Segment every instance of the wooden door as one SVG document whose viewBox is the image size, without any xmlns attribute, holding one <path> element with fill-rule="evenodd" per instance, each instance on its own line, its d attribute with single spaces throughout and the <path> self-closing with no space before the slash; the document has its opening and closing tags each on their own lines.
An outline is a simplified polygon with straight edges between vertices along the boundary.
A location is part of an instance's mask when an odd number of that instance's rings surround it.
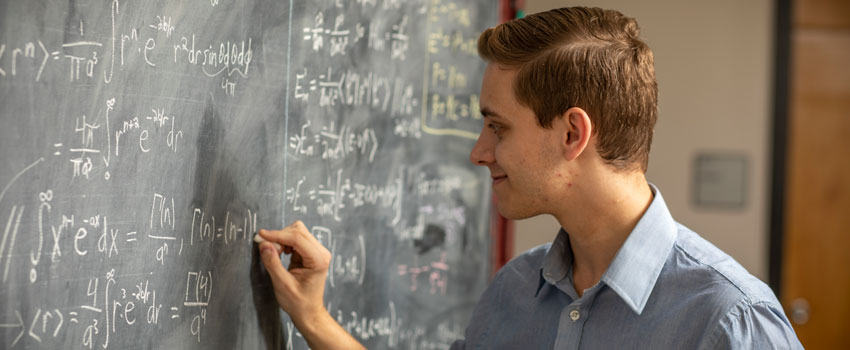
<svg viewBox="0 0 850 350">
<path fill-rule="evenodd" d="M 808 349 L 850 349 L 850 0 L 794 0 L 792 10 L 790 78 L 789 85 L 788 154 L 785 211 L 785 234 L 781 300 L 803 345 Z"/>
</svg>

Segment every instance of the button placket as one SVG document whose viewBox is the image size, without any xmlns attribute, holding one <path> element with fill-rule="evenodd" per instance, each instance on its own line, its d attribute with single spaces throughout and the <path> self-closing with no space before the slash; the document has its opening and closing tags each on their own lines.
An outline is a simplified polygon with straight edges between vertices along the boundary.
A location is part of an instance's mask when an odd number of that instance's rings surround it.
<svg viewBox="0 0 850 350">
<path fill-rule="evenodd" d="M 572 321 L 575 322 L 579 320 L 581 316 L 580 312 L 578 309 L 574 309 L 569 312 L 569 316 Z"/>
<path fill-rule="evenodd" d="M 556 339 L 554 349 L 578 349 L 580 340 L 581 341 L 584 325 L 586 318 L 582 318 L 581 307 L 582 303 L 578 301 L 569 304 L 562 309 L 559 320 L 559 333 Z"/>
</svg>

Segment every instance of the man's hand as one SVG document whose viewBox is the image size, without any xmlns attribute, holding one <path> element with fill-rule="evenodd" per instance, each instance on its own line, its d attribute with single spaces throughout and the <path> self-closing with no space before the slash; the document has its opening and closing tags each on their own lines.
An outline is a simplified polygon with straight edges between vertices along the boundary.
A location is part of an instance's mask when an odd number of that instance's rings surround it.
<svg viewBox="0 0 850 350">
<path fill-rule="evenodd" d="M 323 305 L 323 299 L 326 276 L 331 262 L 331 254 L 307 229 L 301 221 L 297 221 L 291 225 L 281 230 L 259 230 L 259 235 L 265 240 L 259 246 L 263 262 L 270 275 L 273 284 L 276 300 L 283 310 L 288 313 L 312 349 L 363 349 L 362 345 L 355 340 L 332 318 Z M 279 243 L 284 253 L 291 254 L 290 265 L 288 270 L 283 267 L 280 257 L 281 252 L 272 243 Z"/>
<path fill-rule="evenodd" d="M 297 221 L 291 225 L 281 230 L 259 230 L 260 236 L 266 240 L 259 247 L 264 265 L 269 272 L 273 283 L 277 302 L 294 320 L 300 320 L 309 321 L 311 316 L 324 311 L 323 300 L 325 281 L 331 258 L 331 254 L 307 229 L 301 221 Z M 271 242 L 278 242 L 282 247 L 284 253 L 291 254 L 290 266 L 288 270 L 283 267 L 280 257 L 280 253 Z"/>
</svg>

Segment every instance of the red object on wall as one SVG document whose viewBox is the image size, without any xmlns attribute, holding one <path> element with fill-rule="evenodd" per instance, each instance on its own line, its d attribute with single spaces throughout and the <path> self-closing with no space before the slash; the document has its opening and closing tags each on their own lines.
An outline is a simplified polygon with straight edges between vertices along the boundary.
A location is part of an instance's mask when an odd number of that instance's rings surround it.
<svg viewBox="0 0 850 350">
<path fill-rule="evenodd" d="M 503 22 L 511 20 L 517 18 L 517 14 L 524 6 L 524 0 L 500 0 L 500 20 Z"/>
</svg>

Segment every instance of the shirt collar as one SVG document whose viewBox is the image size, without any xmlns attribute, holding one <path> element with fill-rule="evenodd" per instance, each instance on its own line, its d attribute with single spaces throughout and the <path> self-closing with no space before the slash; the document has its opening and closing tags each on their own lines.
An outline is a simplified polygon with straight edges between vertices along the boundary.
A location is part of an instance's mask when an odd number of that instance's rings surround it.
<svg viewBox="0 0 850 350">
<path fill-rule="evenodd" d="M 534 296 L 537 297 L 541 289 L 545 282 L 556 285 L 565 278 L 566 278 L 572 264 L 573 258 L 568 233 L 562 228 L 561 228 L 552 244 L 544 257 L 540 271 L 539 282 Z M 567 290 L 563 292 L 569 293 Z"/>
<path fill-rule="evenodd" d="M 600 279 L 613 290 L 637 314 L 641 313 L 646 304 L 675 241 L 677 233 L 676 223 L 672 217 L 660 192 L 654 185 L 649 184 L 654 196 L 650 205 L 635 227 L 619 250 L 609 267 Z M 561 229 L 551 247 L 544 258 L 541 270 L 539 285 L 535 297 L 545 282 L 555 285 L 565 278 L 573 262 L 568 233 Z"/>
</svg>

